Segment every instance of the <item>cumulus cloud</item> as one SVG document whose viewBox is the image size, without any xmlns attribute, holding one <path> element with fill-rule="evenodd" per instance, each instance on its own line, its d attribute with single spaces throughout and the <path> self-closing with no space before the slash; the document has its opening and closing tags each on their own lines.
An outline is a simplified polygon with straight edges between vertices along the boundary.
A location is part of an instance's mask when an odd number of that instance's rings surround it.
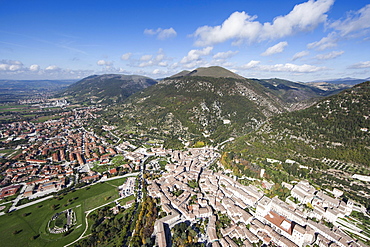
<svg viewBox="0 0 370 247">
<path fill-rule="evenodd" d="M 15 60 L 0 60 L 0 71 L 17 71 L 23 69 L 23 65 L 22 62 Z"/>
<path fill-rule="evenodd" d="M 311 73 L 328 69 L 325 67 L 320 67 L 306 64 L 300 65 L 299 65 L 288 63 L 284 64 L 267 65 L 259 66 L 259 70 L 265 71 L 276 72 L 287 72 L 306 73 Z"/>
<path fill-rule="evenodd" d="M 283 52 L 285 47 L 289 44 L 288 43 L 284 41 L 285 42 L 280 42 L 277 44 L 273 46 L 268 48 L 268 49 L 260 55 L 264 56 L 269 56 L 274 54 Z"/>
<path fill-rule="evenodd" d="M 345 36 L 351 33 L 359 32 L 360 31 L 369 30 L 370 26 L 370 4 L 369 4 L 357 11 L 353 11 L 349 12 L 346 19 L 336 21 L 329 26 L 339 31 L 342 36 Z"/>
<path fill-rule="evenodd" d="M 162 71 L 158 69 L 154 69 L 152 72 L 152 74 L 156 75 L 164 73 Z"/>
<path fill-rule="evenodd" d="M 140 59 L 140 61 L 144 61 L 138 64 L 139 67 L 143 67 L 158 66 L 164 67 L 168 66 L 167 60 L 169 60 L 166 56 L 163 50 L 164 49 L 159 49 L 156 55 L 155 56 L 151 55 L 143 55 Z"/>
<path fill-rule="evenodd" d="M 94 72 L 91 70 L 78 70 L 64 69 L 59 67 L 55 65 L 51 65 L 43 69 L 38 65 L 34 64 L 25 67 L 21 61 L 13 60 L 0 60 L 0 75 L 10 79 L 71 79 L 82 78 L 92 74 Z"/>
<path fill-rule="evenodd" d="M 213 47 L 209 46 L 210 47 L 206 47 L 200 50 L 190 50 L 187 55 L 188 56 L 183 57 L 181 61 L 179 62 L 184 64 L 186 63 L 189 63 L 195 61 L 200 60 L 201 56 L 205 56 L 210 55 L 213 49 Z"/>
<path fill-rule="evenodd" d="M 162 40 L 173 37 L 175 37 L 177 36 L 177 32 L 171 27 L 172 28 L 165 29 L 159 28 L 155 30 L 153 29 L 146 29 L 144 30 L 144 34 L 151 35 L 156 35 L 157 37 L 157 39 Z"/>
<path fill-rule="evenodd" d="M 347 68 L 354 69 L 359 69 L 370 68 L 370 61 L 366 61 L 364 62 L 360 62 L 352 65 Z"/>
<path fill-rule="evenodd" d="M 320 54 L 316 56 L 317 59 L 324 60 L 332 59 L 337 57 L 343 54 L 345 52 L 343 51 L 334 51 L 324 54 Z"/>
<path fill-rule="evenodd" d="M 225 59 L 230 58 L 239 53 L 239 51 L 228 51 L 226 52 L 220 52 L 216 53 L 213 57 L 215 59 Z"/>
<path fill-rule="evenodd" d="M 121 60 L 129 60 L 132 55 L 132 53 L 126 53 L 121 56 Z"/>
<path fill-rule="evenodd" d="M 309 51 L 300 51 L 302 52 L 298 52 L 295 54 L 294 55 L 292 59 L 294 61 L 305 56 L 309 55 Z"/>
<path fill-rule="evenodd" d="M 30 66 L 29 69 L 31 71 L 39 71 L 40 70 L 40 66 L 36 64 L 34 64 Z"/>
<path fill-rule="evenodd" d="M 112 62 L 104 60 L 98 60 L 97 63 L 97 65 L 102 66 L 111 66 L 112 64 Z"/>
<path fill-rule="evenodd" d="M 61 69 L 59 67 L 55 65 L 52 65 L 45 68 L 46 71 L 57 71 Z"/>
<path fill-rule="evenodd" d="M 309 0 L 309 1 L 296 5 L 291 12 L 284 16 L 278 16 L 271 22 L 261 23 L 257 21 L 256 22 L 257 16 L 251 16 L 245 12 L 233 12 L 221 25 L 212 27 L 210 26 L 203 26 L 198 28 L 193 35 L 197 39 L 194 45 L 201 46 L 206 46 L 224 42 L 228 40 L 234 40 L 234 44 L 237 44 L 246 41 L 252 42 L 266 40 L 272 40 L 288 36 L 298 32 L 310 31 L 316 28 L 319 24 L 324 22 L 328 19 L 325 13 L 329 11 L 335 0 Z"/>
<path fill-rule="evenodd" d="M 260 61 L 252 60 L 246 64 L 243 65 L 238 68 L 240 69 L 251 69 L 257 67 L 260 63 Z"/>
<path fill-rule="evenodd" d="M 152 55 L 144 55 L 139 59 L 142 61 L 147 61 L 151 59 L 152 57 Z"/>
<path fill-rule="evenodd" d="M 326 49 L 336 47 L 337 45 L 338 38 L 336 33 L 334 32 L 330 32 L 327 37 L 324 37 L 319 41 L 311 43 L 310 42 L 307 46 L 308 49 L 316 49 L 321 51 Z"/>
</svg>

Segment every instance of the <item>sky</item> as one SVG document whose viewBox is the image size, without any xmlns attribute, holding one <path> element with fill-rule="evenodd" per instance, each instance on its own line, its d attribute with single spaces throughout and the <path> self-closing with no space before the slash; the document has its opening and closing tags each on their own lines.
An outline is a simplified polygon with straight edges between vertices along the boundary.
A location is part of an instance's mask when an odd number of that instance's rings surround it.
<svg viewBox="0 0 370 247">
<path fill-rule="evenodd" d="M 0 0 L 0 79 L 79 79 L 95 74 L 105 74 L 109 73 L 145 75 L 154 78 L 163 78 L 177 73 L 183 70 L 192 70 L 199 67 L 221 66 L 247 78 L 278 78 L 304 82 L 348 77 L 365 79 L 370 77 L 370 0 L 309 0 L 305 1 L 289 0 L 262 0 L 258 1 L 238 0 L 178 0 L 160 1 L 66 0 L 45 1 L 41 0 Z"/>
</svg>

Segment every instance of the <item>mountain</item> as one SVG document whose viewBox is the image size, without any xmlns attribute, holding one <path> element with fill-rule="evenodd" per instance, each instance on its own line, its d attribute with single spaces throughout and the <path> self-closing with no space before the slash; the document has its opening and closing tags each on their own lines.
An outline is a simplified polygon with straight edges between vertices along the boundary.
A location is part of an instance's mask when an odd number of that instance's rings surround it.
<svg viewBox="0 0 370 247">
<path fill-rule="evenodd" d="M 172 76 L 171 77 L 171 78 L 189 76 L 201 76 L 218 78 L 222 78 L 222 77 L 226 78 L 245 79 L 245 78 L 222 67 L 218 66 L 212 66 L 210 67 L 206 67 L 208 68 L 202 67 L 198 68 L 192 71 L 189 71 L 185 70 L 179 73 Z"/>
<path fill-rule="evenodd" d="M 257 83 L 244 79 L 185 76 L 187 77 L 168 78 L 155 85 L 144 90 L 128 98 L 123 105 L 111 106 L 109 113 L 112 115 L 105 117 L 113 122 L 123 120 L 125 124 L 130 123 L 134 125 L 140 122 L 140 129 L 147 130 L 160 135 L 164 134 L 170 138 L 184 137 L 189 140 L 195 137 L 202 139 L 206 137 L 218 141 L 226 140 L 231 136 L 236 136 L 250 131 L 256 128 L 270 116 L 284 111 L 282 103 L 266 94 L 266 89 Z"/>
<path fill-rule="evenodd" d="M 311 82 L 309 83 L 304 83 L 307 85 L 313 87 L 315 87 L 322 90 L 326 91 L 330 91 L 334 92 L 343 90 L 351 87 L 351 85 L 347 84 L 339 84 L 324 82 Z"/>
<path fill-rule="evenodd" d="M 256 132 L 244 137 L 249 139 L 248 143 L 254 142 L 259 143 L 270 143 L 261 152 L 269 150 L 265 155 L 273 155 L 285 158 L 294 153 L 300 153 L 302 157 L 307 156 L 321 159 L 325 157 L 332 159 L 336 158 L 350 162 L 366 165 L 370 164 L 370 152 L 366 151 L 370 148 L 370 81 L 355 86 L 340 93 L 323 99 L 312 106 L 303 110 L 286 113 L 275 116 L 268 121 Z M 358 154 L 362 151 L 361 155 Z"/>
<path fill-rule="evenodd" d="M 94 75 L 83 79 L 73 84 L 63 91 L 59 96 L 68 97 L 73 101 L 89 103 L 104 103 L 106 104 L 114 102 L 121 102 L 128 97 L 133 94 L 157 83 L 157 81 L 148 77 L 136 75 L 134 75 L 104 74 L 106 75 Z"/>
<path fill-rule="evenodd" d="M 232 72 L 220 67 L 211 67 L 207 68 L 199 68 L 190 72 L 184 71 L 163 80 L 131 96 L 121 104 L 111 105 L 106 114 L 106 118 L 113 123 L 121 123 L 126 126 L 130 125 L 140 129 L 141 133 L 147 132 L 152 134 L 165 135 L 172 138 L 187 137 L 184 139 L 202 139 L 220 142 L 232 137 L 240 136 L 256 129 L 270 117 L 285 112 L 306 107 L 313 104 L 319 98 L 325 96 L 328 92 L 302 84 L 276 79 L 268 80 L 246 79 Z"/>
<path fill-rule="evenodd" d="M 320 80 L 316 80 L 311 82 L 324 82 L 332 84 L 340 84 L 351 85 L 355 85 L 369 80 L 369 78 L 365 79 L 362 79 L 347 77 L 343 78 L 334 79 Z"/>
<path fill-rule="evenodd" d="M 370 82 L 368 81 L 321 100 L 310 107 L 303 110 L 285 113 L 272 117 L 256 131 L 241 137 L 228 147 L 227 164 L 236 169 L 243 170 L 251 168 L 258 170 L 262 169 L 269 170 L 269 174 L 275 174 L 268 178 L 279 182 L 291 180 L 293 175 L 309 179 L 318 185 L 330 190 L 337 188 L 343 190 L 349 197 L 365 203 L 370 208 L 370 203 L 367 198 L 370 193 L 370 189 L 367 184 L 359 180 L 354 181 L 351 177 L 355 174 L 370 176 Z M 269 164 L 266 160 L 267 158 L 280 161 L 280 163 Z M 241 168 L 240 163 L 246 164 Z M 285 160 L 291 160 L 285 164 Z"/>
<path fill-rule="evenodd" d="M 303 109 L 311 105 L 319 99 L 327 96 L 335 94 L 347 88 L 348 87 L 343 87 L 335 86 L 324 88 L 320 88 L 317 86 L 304 83 L 301 83 L 275 78 L 271 79 L 261 79 L 263 80 L 252 79 L 267 88 L 270 89 L 273 95 L 282 99 L 286 104 L 286 109 L 289 111 Z"/>
</svg>

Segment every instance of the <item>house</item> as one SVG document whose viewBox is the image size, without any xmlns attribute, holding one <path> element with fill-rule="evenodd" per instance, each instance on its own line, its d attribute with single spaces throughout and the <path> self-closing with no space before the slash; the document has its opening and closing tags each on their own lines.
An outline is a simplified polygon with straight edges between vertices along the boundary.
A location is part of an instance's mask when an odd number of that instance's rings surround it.
<svg viewBox="0 0 370 247">
<path fill-rule="evenodd" d="M 0 194 L 0 199 L 2 199 L 6 197 L 15 195 L 21 186 L 22 185 L 10 185 L 12 186 L 5 187 L 1 189 Z"/>
</svg>

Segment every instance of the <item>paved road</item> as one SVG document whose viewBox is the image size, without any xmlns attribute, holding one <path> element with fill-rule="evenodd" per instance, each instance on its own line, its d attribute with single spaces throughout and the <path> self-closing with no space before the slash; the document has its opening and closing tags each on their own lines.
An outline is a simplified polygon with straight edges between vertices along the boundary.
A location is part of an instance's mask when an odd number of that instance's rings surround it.
<svg viewBox="0 0 370 247">
<path fill-rule="evenodd" d="M 25 183 L 21 183 L 23 186 L 19 194 L 16 198 L 16 199 L 13 200 L 13 204 L 10 208 L 9 211 L 13 211 L 16 210 L 16 206 L 19 201 L 23 195 L 24 192 L 27 186 L 26 187 Z"/>
<path fill-rule="evenodd" d="M 134 173 L 129 173 L 121 176 L 117 176 L 105 179 L 103 179 L 103 178 L 99 180 L 100 182 L 109 181 L 122 178 L 127 177 L 135 176 L 139 175 L 140 172 L 136 172 Z"/>
<path fill-rule="evenodd" d="M 33 205 L 43 201 L 47 200 L 54 197 L 52 196 L 54 195 L 50 195 L 50 196 L 45 197 L 38 200 L 33 201 L 26 204 L 21 205 L 16 207 L 11 207 L 9 211 L 13 211 L 17 210 Z"/>
</svg>

